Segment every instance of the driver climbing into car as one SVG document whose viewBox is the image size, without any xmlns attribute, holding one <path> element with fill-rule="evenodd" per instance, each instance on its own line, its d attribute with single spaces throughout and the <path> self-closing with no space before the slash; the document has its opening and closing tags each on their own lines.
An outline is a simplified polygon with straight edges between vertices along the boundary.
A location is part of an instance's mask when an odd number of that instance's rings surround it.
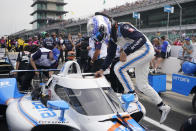
<svg viewBox="0 0 196 131">
<path fill-rule="evenodd" d="M 46 49 L 47 48 L 41 48 L 38 50 L 33 54 L 32 55 L 30 59 L 30 64 L 28 68 L 30 70 L 35 69 L 33 70 L 44 69 L 53 69 L 55 68 L 58 61 L 59 51 Z M 23 82 L 23 88 L 27 90 L 28 89 L 29 89 L 31 81 L 35 73 L 38 77 L 39 76 L 39 72 L 26 72 L 25 74 L 25 78 Z M 47 71 L 46 73 L 48 74 L 44 74 L 48 77 L 49 77 L 49 75 Z"/>
<path fill-rule="evenodd" d="M 162 99 L 158 94 L 148 83 L 148 77 L 150 61 L 151 61 L 154 55 L 154 50 L 152 45 L 146 36 L 138 30 L 130 23 L 124 23 L 126 22 L 119 23 L 115 21 L 110 17 L 102 13 L 95 13 L 95 16 L 91 18 L 88 22 L 87 27 L 88 34 L 92 37 L 96 37 L 99 41 L 103 41 L 106 37 L 110 38 L 108 48 L 108 53 L 104 63 L 101 69 L 95 73 L 95 77 L 99 77 L 103 75 L 103 73 L 110 65 L 116 54 L 116 49 L 118 45 L 121 47 L 120 52 L 120 61 L 116 63 L 114 67 L 114 71 L 118 79 L 123 86 L 125 93 L 134 93 L 136 97 L 135 90 L 132 82 L 130 77 L 127 72 L 131 68 L 135 68 L 136 80 L 136 84 L 138 89 L 151 99 L 153 103 L 157 105 L 158 108 L 162 114 L 161 116 L 160 123 L 162 123 L 166 120 L 167 116 L 171 109 L 171 107 L 163 103 Z M 104 26 L 104 31 L 100 31 L 99 28 Z"/>
</svg>

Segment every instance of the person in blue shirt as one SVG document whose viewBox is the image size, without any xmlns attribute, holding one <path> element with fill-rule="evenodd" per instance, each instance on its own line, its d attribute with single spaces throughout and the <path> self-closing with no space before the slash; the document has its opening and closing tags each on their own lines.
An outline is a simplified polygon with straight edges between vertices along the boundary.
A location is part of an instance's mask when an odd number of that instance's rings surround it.
<svg viewBox="0 0 196 131">
<path fill-rule="evenodd" d="M 165 59 L 166 58 L 167 48 L 169 44 L 170 43 L 166 40 L 166 36 L 162 36 L 161 39 L 162 44 L 161 47 L 161 58 Z"/>
<path fill-rule="evenodd" d="M 153 73 L 157 73 L 157 70 L 162 62 L 163 62 L 167 55 L 167 48 L 169 44 L 170 43 L 166 40 L 166 36 L 162 36 L 161 39 L 161 43 L 162 43 L 161 45 L 161 49 L 160 56 L 157 60 L 155 64 L 154 70 Z"/>
<path fill-rule="evenodd" d="M 154 55 L 154 50 L 152 45 L 146 36 L 130 23 L 124 22 L 119 22 L 115 21 L 110 17 L 102 13 L 95 13 L 95 16 L 90 19 L 87 24 L 87 29 L 88 33 L 92 38 L 97 40 L 97 41 L 101 42 L 107 38 L 109 39 L 109 43 L 106 57 L 101 69 L 95 73 L 95 77 L 99 77 L 102 76 L 104 71 L 110 66 L 112 62 L 115 57 L 117 46 L 120 46 L 120 61 L 116 63 L 114 67 L 114 71 L 116 75 L 123 87 L 126 93 L 133 93 L 137 97 L 134 90 L 134 86 L 127 71 L 131 68 L 135 68 L 136 80 L 136 84 L 138 89 L 151 99 L 161 112 L 162 114 L 160 121 L 161 124 L 166 120 L 167 116 L 171 109 L 171 107 L 163 103 L 162 99 L 154 89 L 149 85 L 148 80 L 149 66 L 152 59 Z"/>
</svg>

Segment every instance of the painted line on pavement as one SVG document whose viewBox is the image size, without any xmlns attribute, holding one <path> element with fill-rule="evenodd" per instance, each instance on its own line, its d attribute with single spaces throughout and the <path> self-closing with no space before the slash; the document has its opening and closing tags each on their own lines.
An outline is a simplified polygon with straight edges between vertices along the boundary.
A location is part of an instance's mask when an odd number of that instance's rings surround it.
<svg viewBox="0 0 196 131">
<path fill-rule="evenodd" d="M 158 127 L 166 131 L 177 131 L 163 124 L 161 124 L 158 122 L 146 116 L 143 118 L 143 120 L 148 122 L 156 126 L 157 127 Z"/>
</svg>

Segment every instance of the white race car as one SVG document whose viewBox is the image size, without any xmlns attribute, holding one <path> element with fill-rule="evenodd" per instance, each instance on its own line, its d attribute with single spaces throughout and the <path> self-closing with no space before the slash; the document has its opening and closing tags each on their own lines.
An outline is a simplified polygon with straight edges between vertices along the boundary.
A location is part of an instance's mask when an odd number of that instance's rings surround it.
<svg viewBox="0 0 196 131">
<path fill-rule="evenodd" d="M 100 78 L 95 78 L 90 74 L 82 74 L 79 67 L 78 63 L 71 61 L 67 61 L 61 70 L 60 73 L 51 77 L 46 84 L 40 84 L 40 88 L 35 89 L 32 93 L 22 95 L 17 91 L 16 80 L 12 78 L 10 79 L 0 79 L 0 104 L 7 104 L 6 117 L 9 130 L 16 131 L 35 131 L 48 130 L 81 131 L 143 131 L 145 130 L 141 125 L 137 123 L 145 113 L 145 109 L 142 105 L 137 99 L 134 94 L 124 94 L 122 95 L 114 93 L 114 92 L 107 81 L 104 76 Z M 77 70 L 77 74 L 69 73 L 71 66 L 75 63 Z"/>
</svg>

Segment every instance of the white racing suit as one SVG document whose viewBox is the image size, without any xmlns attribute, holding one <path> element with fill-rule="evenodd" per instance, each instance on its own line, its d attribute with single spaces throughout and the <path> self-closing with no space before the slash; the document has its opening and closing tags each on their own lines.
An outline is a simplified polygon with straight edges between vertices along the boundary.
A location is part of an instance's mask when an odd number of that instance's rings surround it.
<svg viewBox="0 0 196 131">
<path fill-rule="evenodd" d="M 111 41 L 110 40 L 110 44 L 108 48 L 108 55 L 103 66 L 103 70 L 104 70 L 109 66 L 111 61 L 115 55 L 116 47 L 118 45 L 122 48 L 123 48 L 125 53 L 127 54 L 127 58 L 125 62 L 123 62 L 119 61 L 114 67 L 114 71 L 117 77 L 122 84 L 126 92 L 132 92 L 134 91 L 134 87 L 131 79 L 127 72 L 130 68 L 135 68 L 136 82 L 137 88 L 152 100 L 156 105 L 161 104 L 162 100 L 158 94 L 148 83 L 148 77 L 150 61 L 151 61 L 154 55 L 154 50 L 152 45 L 148 39 L 147 40 L 146 36 L 139 31 L 132 25 L 129 23 L 120 23 L 118 26 L 118 33 L 117 42 L 115 43 Z"/>
</svg>

